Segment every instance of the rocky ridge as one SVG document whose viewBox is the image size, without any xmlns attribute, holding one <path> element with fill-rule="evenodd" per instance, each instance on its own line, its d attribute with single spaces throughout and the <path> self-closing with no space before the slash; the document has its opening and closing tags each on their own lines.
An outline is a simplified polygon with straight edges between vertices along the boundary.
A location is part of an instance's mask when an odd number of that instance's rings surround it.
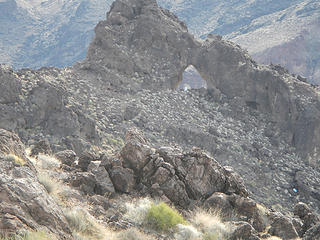
<svg viewBox="0 0 320 240">
<path fill-rule="evenodd" d="M 54 152 L 67 149 L 72 150 L 83 160 L 83 172 L 91 162 L 99 161 L 101 157 L 85 153 L 99 149 L 122 148 L 125 130 L 133 126 L 144 131 L 148 139 L 156 146 L 179 144 L 186 149 L 196 146 L 209 151 L 222 166 L 230 165 L 242 175 L 252 198 L 270 207 L 279 208 L 283 211 L 290 209 L 299 201 L 308 202 L 315 210 L 319 205 L 319 151 L 319 90 L 291 75 L 280 66 L 259 66 L 240 47 L 211 34 L 206 41 L 196 40 L 188 31 L 185 25 L 170 12 L 158 7 L 156 1 L 134 1 L 118 0 L 113 4 L 106 20 L 99 23 L 96 28 L 96 36 L 90 47 L 86 60 L 72 68 L 42 68 L 37 71 L 26 69 L 16 72 L 2 64 L 0 74 L 3 92 L 10 93 L 1 97 L 1 116 L 0 127 L 17 132 L 24 142 L 33 145 L 41 138 L 48 138 Z M 131 180 L 136 178 L 136 167 L 122 169 L 112 163 L 110 168 L 90 167 L 102 176 L 109 176 L 128 182 L 114 188 L 118 191 L 127 192 L 134 187 Z M 207 83 L 207 89 L 184 91 L 175 90 L 181 81 L 183 71 L 190 65 L 194 66 Z M 93 185 L 81 189 L 88 193 L 99 193 L 112 189 L 110 182 L 96 185 L 102 181 L 87 173 L 75 174 L 80 179 L 73 183 L 75 187 L 81 187 L 81 181 L 88 180 Z M 187 197 L 174 203 L 186 202 L 198 194 L 190 190 Z M 171 193 L 164 193 L 169 187 L 154 189 L 170 199 Z M 188 158 L 203 156 L 194 153 L 183 155 Z M 178 167 L 170 159 L 173 169 Z"/>
<path fill-rule="evenodd" d="M 143 229 L 154 239 L 181 239 L 175 237 L 183 232 L 175 234 L 162 232 L 152 232 L 131 218 L 127 218 L 127 213 L 123 206 L 137 197 L 151 197 L 169 203 L 175 204 L 186 217 L 190 217 L 190 210 L 194 211 L 199 207 L 206 209 L 222 210 L 224 223 L 230 225 L 227 235 L 227 239 L 265 239 L 271 236 L 277 236 L 283 239 L 296 239 L 300 236 L 305 240 L 317 239 L 319 235 L 318 229 L 320 218 L 317 214 L 313 213 L 306 204 L 298 203 L 294 208 L 294 216 L 286 216 L 273 210 L 269 210 L 250 199 L 241 177 L 230 167 L 223 167 L 205 152 L 198 148 L 194 148 L 190 151 L 182 152 L 178 147 L 166 147 L 154 148 L 150 146 L 147 139 L 136 129 L 132 129 L 127 132 L 125 145 L 118 154 L 111 155 L 105 152 L 97 152 L 78 155 L 70 150 L 61 151 L 55 155 L 57 159 L 43 155 L 42 151 L 49 151 L 42 148 L 31 162 L 24 151 L 24 146 L 16 135 L 4 130 L 0 131 L 0 145 L 1 151 L 0 162 L 3 166 L 0 172 L 2 181 L 0 195 L 1 204 L 0 211 L 0 234 L 10 235 L 29 230 L 45 229 L 50 235 L 50 239 L 77 239 L 75 231 L 82 232 L 74 226 L 67 209 L 77 209 L 81 207 L 86 210 L 104 226 L 109 226 L 120 233 L 120 238 L 114 237 L 111 232 L 102 231 L 103 235 L 82 235 L 95 239 L 128 239 L 121 237 L 121 232 L 136 227 Z M 51 191 L 49 182 L 54 180 L 59 187 L 58 194 Z M 183 239 L 201 239 L 196 238 L 186 235 Z M 40 177 L 46 172 L 46 180 Z M 7 155 L 13 151 L 16 155 Z"/>
</svg>

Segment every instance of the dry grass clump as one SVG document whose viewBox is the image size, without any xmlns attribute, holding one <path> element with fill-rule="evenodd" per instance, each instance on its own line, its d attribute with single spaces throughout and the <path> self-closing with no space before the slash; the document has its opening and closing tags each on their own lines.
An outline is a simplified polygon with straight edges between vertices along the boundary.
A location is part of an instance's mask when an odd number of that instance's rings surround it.
<svg viewBox="0 0 320 240">
<path fill-rule="evenodd" d="M 60 168 L 61 164 L 61 162 L 56 158 L 55 157 L 41 154 L 39 154 L 38 157 L 38 162 L 37 162 L 42 169 L 44 169 L 51 170 Z"/>
<path fill-rule="evenodd" d="M 229 226 L 226 224 L 222 222 L 221 218 L 219 213 L 211 212 L 209 213 L 202 210 L 197 210 L 191 220 L 195 227 L 200 230 L 203 234 L 203 239 L 206 240 L 220 240 L 227 239 L 227 238 L 231 231 Z"/>
<path fill-rule="evenodd" d="M 134 228 L 133 228 L 126 230 L 119 233 L 117 237 L 118 240 L 154 240 L 156 239 L 151 236 L 149 236 Z"/>
<path fill-rule="evenodd" d="M 60 189 L 60 184 L 55 180 L 50 177 L 46 174 L 44 173 L 40 173 L 38 176 L 38 180 L 45 188 L 49 194 L 57 194 L 57 193 Z"/>
<path fill-rule="evenodd" d="M 107 240 L 115 239 L 113 233 L 109 231 L 101 225 L 86 211 L 82 209 L 78 208 L 74 208 L 74 209 L 64 211 L 64 214 L 72 230 L 73 230 L 74 236 L 77 239 L 96 240 L 109 239 Z"/>
<path fill-rule="evenodd" d="M 26 164 L 26 161 L 23 159 L 13 154 L 7 154 L 9 155 L 5 156 L 4 160 L 6 161 L 10 161 L 15 163 L 16 165 L 23 166 Z"/>
<path fill-rule="evenodd" d="M 142 225 L 145 221 L 147 214 L 152 205 L 152 201 L 150 199 L 146 198 L 142 198 L 137 201 L 133 202 L 130 202 L 125 204 L 126 210 L 126 212 L 123 217 L 127 220 L 137 225 Z"/>
<path fill-rule="evenodd" d="M 185 225 L 179 224 L 178 223 L 176 232 L 174 235 L 175 239 L 178 240 L 201 240 L 202 238 L 202 233 L 197 230 L 196 228 L 191 225 Z"/>
</svg>

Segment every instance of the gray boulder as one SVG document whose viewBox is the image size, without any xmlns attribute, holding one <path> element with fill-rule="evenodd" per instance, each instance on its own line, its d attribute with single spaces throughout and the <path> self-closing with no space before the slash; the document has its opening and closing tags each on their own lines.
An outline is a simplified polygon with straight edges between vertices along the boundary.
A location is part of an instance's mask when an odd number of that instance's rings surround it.
<svg viewBox="0 0 320 240">
<path fill-rule="evenodd" d="M 77 158 L 77 156 L 75 152 L 71 150 L 63 150 L 65 151 L 61 151 L 55 154 L 54 156 L 64 164 L 70 166 L 74 163 Z"/>
<path fill-rule="evenodd" d="M 273 236 L 277 236 L 284 240 L 286 240 L 297 239 L 299 236 L 297 232 L 289 218 L 282 216 L 278 216 L 280 217 L 276 217 L 271 224 L 271 227 L 268 232 Z"/>
</svg>

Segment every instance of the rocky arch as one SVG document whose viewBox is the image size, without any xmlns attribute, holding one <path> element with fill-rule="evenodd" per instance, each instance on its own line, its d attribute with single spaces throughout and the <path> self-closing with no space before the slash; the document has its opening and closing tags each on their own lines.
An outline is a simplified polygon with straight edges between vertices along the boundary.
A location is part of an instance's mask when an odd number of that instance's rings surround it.
<svg viewBox="0 0 320 240">
<path fill-rule="evenodd" d="M 180 81 L 176 87 L 174 88 L 177 89 L 181 89 L 185 90 L 188 89 L 192 89 L 207 88 L 207 82 L 201 75 L 198 71 L 193 65 L 189 65 L 181 72 L 179 77 Z"/>
<path fill-rule="evenodd" d="M 186 25 L 170 12 L 157 6 L 156 0 L 116 0 L 107 16 L 107 20 L 100 22 L 95 29 L 95 38 L 90 45 L 85 61 L 79 65 L 80 69 L 85 70 L 81 73 L 96 75 L 112 88 L 125 93 L 135 93 L 145 89 L 156 91 L 175 89 L 181 81 L 182 74 L 187 66 L 193 65 L 206 81 L 208 89 L 218 90 L 229 98 L 236 98 L 237 102 L 244 104 L 268 115 L 277 126 L 287 142 L 292 142 L 299 152 L 308 153 L 315 151 L 315 156 L 320 156 L 319 150 L 320 136 L 316 131 L 320 125 L 320 121 L 313 119 L 320 119 L 320 107 L 318 96 L 307 84 L 299 82 L 296 78 L 272 66 L 258 66 L 247 53 L 234 43 L 222 40 L 220 36 L 210 35 L 205 41 L 199 40 L 189 33 Z M 304 99 L 297 95 L 310 96 Z M 311 135 L 305 136 L 309 129 Z"/>
</svg>

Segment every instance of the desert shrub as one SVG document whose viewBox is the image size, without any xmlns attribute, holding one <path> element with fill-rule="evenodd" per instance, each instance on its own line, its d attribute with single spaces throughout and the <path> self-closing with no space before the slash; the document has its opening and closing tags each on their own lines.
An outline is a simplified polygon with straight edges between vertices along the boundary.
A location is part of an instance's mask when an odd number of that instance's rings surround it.
<svg viewBox="0 0 320 240">
<path fill-rule="evenodd" d="M 133 202 L 126 203 L 125 205 L 126 209 L 126 213 L 124 214 L 124 218 L 129 221 L 138 225 L 142 225 L 145 221 L 147 214 L 152 205 L 152 201 L 150 199 L 146 198 L 142 198 L 137 201 Z"/>
<path fill-rule="evenodd" d="M 60 167 L 61 163 L 58 159 L 52 156 L 45 155 L 41 154 L 39 154 L 38 157 L 38 163 L 39 163 L 41 168 L 44 169 L 56 169 Z"/>
<path fill-rule="evenodd" d="M 157 230 L 163 231 L 167 231 L 172 228 L 177 226 L 179 224 L 184 224 L 188 223 L 186 221 L 177 210 L 173 209 L 163 202 L 158 203 L 160 204 L 155 204 L 153 203 L 146 216 L 146 221 L 145 223 L 149 226 Z"/>
<path fill-rule="evenodd" d="M 129 229 L 119 233 L 118 238 L 120 240 L 154 240 L 154 238 L 143 233 L 137 230 L 137 229 L 132 228 L 130 229 Z"/>
<path fill-rule="evenodd" d="M 9 154 L 3 159 L 6 161 L 10 161 L 15 163 L 16 165 L 23 166 L 26 164 L 26 161 L 23 159 L 13 154 Z"/>
<path fill-rule="evenodd" d="M 178 224 L 177 227 L 176 234 L 175 232 L 174 236 L 176 240 L 200 240 L 202 235 L 196 228 L 190 225 L 186 225 Z"/>
<path fill-rule="evenodd" d="M 230 232 L 230 230 L 229 226 L 222 222 L 221 217 L 220 219 L 220 214 L 216 212 L 206 212 L 202 210 L 197 210 L 191 220 L 192 223 L 199 229 L 204 233 L 203 238 L 205 240 L 217 240 L 226 239 Z"/>
<path fill-rule="evenodd" d="M 92 237 L 92 239 L 103 239 L 104 234 L 105 230 L 102 226 L 99 225 L 91 215 L 84 210 L 79 208 L 74 208 L 76 209 L 68 210 L 64 211 L 64 214 L 71 228 L 75 233 L 78 237 L 78 239 L 81 237 Z"/>
<path fill-rule="evenodd" d="M 38 180 L 45 188 L 49 194 L 51 194 L 55 192 L 58 188 L 58 183 L 47 175 L 42 173 L 38 175 Z"/>
</svg>

